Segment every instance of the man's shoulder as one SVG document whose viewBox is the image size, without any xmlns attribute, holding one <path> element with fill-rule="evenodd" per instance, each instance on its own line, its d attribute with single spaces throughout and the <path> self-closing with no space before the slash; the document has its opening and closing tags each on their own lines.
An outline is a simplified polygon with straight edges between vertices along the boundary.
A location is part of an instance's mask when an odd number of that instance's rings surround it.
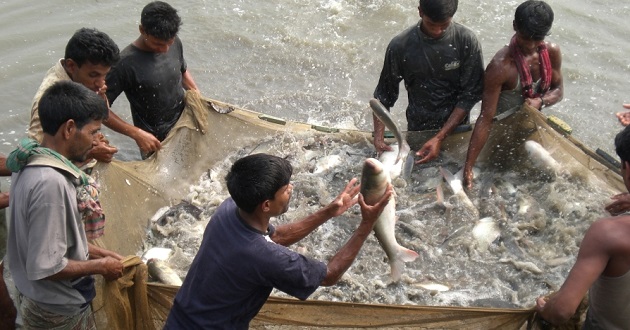
<svg viewBox="0 0 630 330">
<path fill-rule="evenodd" d="M 604 237 L 605 240 L 610 241 L 615 239 L 615 237 L 623 237 L 624 242 L 630 234 L 630 214 L 622 214 L 624 215 L 613 216 L 599 219 L 592 224 L 588 230 L 590 232 L 590 236 L 597 237 Z"/>
<path fill-rule="evenodd" d="M 399 33 L 391 39 L 390 44 L 391 45 L 399 43 L 409 39 L 410 38 L 415 36 L 417 39 L 418 35 L 418 23 L 415 24 L 411 26 L 410 26 L 404 30 Z"/>
</svg>

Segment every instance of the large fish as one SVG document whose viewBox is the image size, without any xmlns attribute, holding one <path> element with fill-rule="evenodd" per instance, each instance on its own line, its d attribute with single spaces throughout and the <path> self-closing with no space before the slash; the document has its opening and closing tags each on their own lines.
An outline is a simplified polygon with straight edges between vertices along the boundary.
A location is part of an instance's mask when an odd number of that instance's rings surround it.
<svg viewBox="0 0 630 330">
<path fill-rule="evenodd" d="M 439 169 L 444 179 L 450 187 L 453 193 L 453 195 L 449 197 L 448 202 L 454 209 L 454 211 L 458 213 L 457 216 L 464 220 L 479 220 L 479 212 L 466 193 L 463 188 L 462 179 L 460 175 L 454 175 L 448 170 L 442 167 L 439 168 Z"/>
<path fill-rule="evenodd" d="M 419 255 L 415 252 L 399 245 L 395 237 L 395 225 L 396 221 L 395 212 L 395 198 L 392 196 L 389 202 L 385 207 L 374 226 L 375 235 L 387 255 L 391 269 L 391 276 L 394 281 L 398 281 L 400 279 L 404 263 L 415 260 Z M 391 180 L 388 173 L 384 168 L 383 164 L 378 160 L 373 158 L 369 158 L 365 160 L 362 172 L 361 185 L 361 193 L 365 201 L 369 205 L 374 205 L 383 195 Z"/>
<path fill-rule="evenodd" d="M 525 142 L 524 146 L 530 158 L 537 167 L 544 173 L 548 175 L 554 180 L 562 171 L 562 167 L 551 155 L 543 146 L 536 142 L 531 140 Z"/>
<path fill-rule="evenodd" d="M 161 282 L 168 285 L 181 286 L 182 284 L 182 280 L 170 266 L 164 261 L 155 258 L 147 260 L 147 264 L 148 272 L 151 277 L 152 278 Z"/>
<path fill-rule="evenodd" d="M 389 112 L 381 102 L 377 99 L 371 99 L 369 103 L 374 115 L 390 130 L 396 139 L 399 146 L 403 146 L 399 148 L 395 163 L 404 158 L 409 154 L 410 149 L 403 137 L 402 133 L 394 122 Z"/>
</svg>

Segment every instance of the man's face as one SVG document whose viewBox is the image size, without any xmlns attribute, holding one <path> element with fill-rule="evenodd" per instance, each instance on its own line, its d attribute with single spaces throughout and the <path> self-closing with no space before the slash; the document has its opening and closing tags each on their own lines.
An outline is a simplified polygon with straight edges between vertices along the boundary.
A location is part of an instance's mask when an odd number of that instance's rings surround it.
<svg viewBox="0 0 630 330">
<path fill-rule="evenodd" d="M 273 200 L 269 200 L 270 213 L 276 216 L 286 213 L 288 211 L 289 205 L 293 190 L 293 184 L 289 183 L 278 190 L 275 195 Z"/>
<path fill-rule="evenodd" d="M 144 39 L 144 43 L 147 49 L 154 53 L 166 53 L 174 42 L 175 38 L 172 38 L 168 40 L 163 40 L 152 36 L 145 33 L 143 35 Z"/>
<path fill-rule="evenodd" d="M 516 42 L 520 49 L 524 52 L 528 53 L 536 51 L 539 44 L 545 40 L 536 40 L 527 36 L 526 36 L 520 32 L 516 31 Z"/>
<path fill-rule="evenodd" d="M 422 18 L 421 27 L 422 32 L 431 38 L 436 39 L 441 38 L 444 34 L 446 30 L 450 25 L 452 21 L 452 17 L 448 18 L 443 21 L 434 21 L 424 14 L 420 8 L 419 9 L 420 17 Z"/>
<path fill-rule="evenodd" d="M 100 64 L 95 65 L 88 61 L 79 67 L 78 64 L 71 59 L 65 59 L 65 67 L 72 81 L 82 84 L 91 90 L 99 92 L 102 87 L 105 86 L 105 78 L 111 67 Z"/>
<path fill-rule="evenodd" d="M 101 120 L 92 120 L 85 125 L 80 129 L 75 128 L 75 132 L 71 139 L 71 144 L 68 157 L 72 162 L 83 163 L 87 158 L 87 156 L 92 147 L 98 144 L 97 136 L 101 128 Z"/>
</svg>

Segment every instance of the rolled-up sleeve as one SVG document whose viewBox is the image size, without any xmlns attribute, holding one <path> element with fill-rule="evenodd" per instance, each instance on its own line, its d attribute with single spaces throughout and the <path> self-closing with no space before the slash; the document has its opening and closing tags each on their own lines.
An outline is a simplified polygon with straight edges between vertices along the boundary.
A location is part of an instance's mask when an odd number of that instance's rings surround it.
<svg viewBox="0 0 630 330">
<path fill-rule="evenodd" d="M 379 81 L 373 95 L 377 99 L 389 110 L 396 102 L 399 96 L 399 87 L 400 83 L 403 78 L 400 69 L 398 57 L 396 52 L 392 46 L 393 40 L 388 46 L 386 52 L 383 66 Z"/>
</svg>

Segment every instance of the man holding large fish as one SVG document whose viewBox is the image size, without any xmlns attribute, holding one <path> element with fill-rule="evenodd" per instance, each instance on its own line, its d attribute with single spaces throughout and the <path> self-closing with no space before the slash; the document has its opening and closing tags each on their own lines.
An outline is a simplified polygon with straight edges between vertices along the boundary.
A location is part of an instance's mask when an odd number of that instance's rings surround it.
<svg viewBox="0 0 630 330">
<path fill-rule="evenodd" d="M 406 114 L 409 131 L 438 130 L 435 136 L 428 140 L 416 154 L 420 159 L 415 163 L 424 163 L 436 158 L 439 154 L 441 143 L 459 124 L 468 123 L 470 110 L 481 99 L 483 76 L 483 60 L 481 46 L 475 34 L 469 28 L 451 21 L 458 7 L 458 0 L 420 0 L 418 9 L 421 20 L 394 38 L 387 47 L 383 68 L 374 95 L 387 109 L 391 108 L 398 99 L 400 83 L 403 79 L 408 93 L 408 105 Z M 374 120 L 374 145 L 378 152 L 390 150 L 391 147 L 384 143 L 384 125 L 375 115 Z"/>
<path fill-rule="evenodd" d="M 255 154 L 236 160 L 226 178 L 230 198 L 226 199 L 215 212 L 206 228 L 200 248 L 177 295 L 165 325 L 165 329 L 192 329 L 202 328 L 247 329 L 251 320 L 260 310 L 274 288 L 303 300 L 307 298 L 320 286 L 333 286 L 351 265 L 392 195 L 391 185 L 387 184 L 379 197 L 368 205 L 360 193 L 356 178 L 351 180 L 333 202 L 303 220 L 275 227 L 270 224 L 270 218 L 280 216 L 288 210 L 293 188 L 290 180 L 293 170 L 291 165 L 286 159 L 265 154 Z M 296 243 L 330 219 L 340 215 L 358 202 L 361 208 L 362 220 L 350 238 L 326 264 L 312 259 L 291 250 L 286 247 Z"/>
</svg>

